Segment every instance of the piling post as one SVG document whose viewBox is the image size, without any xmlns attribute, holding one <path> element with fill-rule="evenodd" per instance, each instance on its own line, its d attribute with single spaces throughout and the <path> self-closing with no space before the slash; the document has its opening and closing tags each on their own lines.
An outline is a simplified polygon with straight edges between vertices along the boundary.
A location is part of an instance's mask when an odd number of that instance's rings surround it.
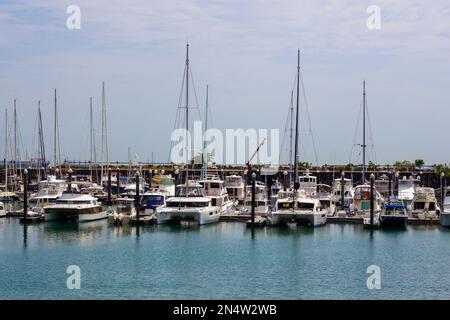
<svg viewBox="0 0 450 320">
<path fill-rule="evenodd" d="M 398 180 L 399 182 L 400 173 L 398 170 L 395 174 L 395 181 L 394 185 L 396 185 L 396 192 L 398 198 L 399 195 L 399 185 Z"/>
<path fill-rule="evenodd" d="M 443 171 L 440 175 L 440 196 L 441 212 L 443 212 L 444 208 L 444 184 L 443 182 L 444 174 Z"/>
<path fill-rule="evenodd" d="M 287 190 L 289 186 L 288 187 L 287 177 L 288 173 L 287 170 L 285 170 L 283 171 L 284 181 L 284 186 L 285 188 L 283 189 Z"/>
<path fill-rule="evenodd" d="M 255 208 L 256 204 L 255 202 L 256 184 L 256 174 L 254 171 L 251 175 L 252 181 L 252 197 L 251 202 L 252 200 L 251 217 L 251 221 L 252 227 L 254 227 L 255 221 Z"/>
<path fill-rule="evenodd" d="M 139 191 L 140 183 L 140 176 L 138 170 L 135 175 L 136 181 L 136 197 L 135 201 L 136 215 L 137 221 L 139 224 L 140 218 L 140 197 Z"/>
<path fill-rule="evenodd" d="M 374 224 L 374 185 L 375 177 L 373 173 L 370 176 L 370 223 L 372 227 Z"/>
<path fill-rule="evenodd" d="M 72 175 L 73 171 L 72 171 L 71 167 L 69 167 L 68 172 L 68 192 L 71 193 L 72 191 L 72 184 L 71 186 L 72 179 Z"/>
<path fill-rule="evenodd" d="M 175 187 L 178 183 L 178 177 L 180 172 L 178 168 L 177 168 L 174 173 L 175 175 Z"/>
<path fill-rule="evenodd" d="M 120 169 L 117 165 L 116 170 L 116 176 L 117 182 L 116 180 L 117 192 L 117 196 L 119 199 L 120 195 Z"/>
<path fill-rule="evenodd" d="M 108 191 L 107 204 L 110 205 L 111 205 L 111 169 L 109 166 L 108 171 L 108 188 L 107 186 Z"/>
<path fill-rule="evenodd" d="M 392 188 L 392 171 L 390 170 L 388 174 L 388 192 L 389 196 L 393 195 Z"/>
<path fill-rule="evenodd" d="M 24 171 L 24 205 L 23 212 L 24 222 L 26 221 L 28 209 L 28 171 L 26 168 Z"/>
<path fill-rule="evenodd" d="M 152 169 L 149 169 L 149 184 L 150 188 L 154 187 L 152 185 L 152 177 L 153 179 Z"/>
<path fill-rule="evenodd" d="M 341 191 L 340 189 L 341 196 L 341 210 L 344 211 L 344 200 L 345 202 L 344 193 L 344 181 L 345 173 L 346 172 L 342 171 L 341 178 Z"/>
</svg>

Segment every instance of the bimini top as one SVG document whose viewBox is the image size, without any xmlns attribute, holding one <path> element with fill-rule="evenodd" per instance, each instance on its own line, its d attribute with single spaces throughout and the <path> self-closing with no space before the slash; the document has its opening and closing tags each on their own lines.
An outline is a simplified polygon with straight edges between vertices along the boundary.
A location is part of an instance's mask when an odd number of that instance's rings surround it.
<svg viewBox="0 0 450 320">
<path fill-rule="evenodd" d="M 401 202 L 389 202 L 384 205 L 385 209 L 403 209 L 405 208 L 403 203 Z"/>
</svg>

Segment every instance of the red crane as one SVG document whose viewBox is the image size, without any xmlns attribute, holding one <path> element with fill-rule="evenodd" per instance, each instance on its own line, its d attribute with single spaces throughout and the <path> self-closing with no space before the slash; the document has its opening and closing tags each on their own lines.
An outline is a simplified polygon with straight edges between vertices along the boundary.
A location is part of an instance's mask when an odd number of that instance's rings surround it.
<svg viewBox="0 0 450 320">
<path fill-rule="evenodd" d="M 246 166 L 249 173 L 251 169 L 251 163 L 259 151 L 260 147 L 265 143 L 266 139 L 265 137 L 261 143 L 260 143 L 255 151 L 246 163 Z"/>
</svg>

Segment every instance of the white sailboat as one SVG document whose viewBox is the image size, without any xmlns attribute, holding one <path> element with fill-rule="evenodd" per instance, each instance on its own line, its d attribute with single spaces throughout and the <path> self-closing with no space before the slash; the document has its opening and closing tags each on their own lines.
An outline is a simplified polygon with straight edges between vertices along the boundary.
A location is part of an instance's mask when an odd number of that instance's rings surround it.
<svg viewBox="0 0 450 320">
<path fill-rule="evenodd" d="M 212 199 L 204 196 L 202 192 L 202 186 L 194 181 L 188 181 L 186 184 L 178 185 L 175 197 L 166 200 L 166 205 L 161 207 L 156 211 L 157 221 L 158 224 L 169 223 L 175 223 L 186 224 L 193 223 L 201 225 L 211 223 L 218 222 L 220 217 L 220 208 L 212 205 Z"/>
<path fill-rule="evenodd" d="M 175 196 L 166 200 L 166 204 L 156 210 L 157 222 L 159 224 L 167 223 L 194 224 L 200 225 L 218 222 L 220 217 L 221 211 L 220 207 L 212 204 L 212 198 L 203 196 L 203 186 L 195 181 L 189 180 L 189 160 L 188 156 L 189 144 L 186 138 L 186 182 L 177 186 Z M 186 98 L 185 105 L 185 120 L 186 132 L 189 132 L 189 78 L 191 75 L 189 65 L 189 44 L 187 44 L 186 51 L 185 79 L 184 80 Z M 202 159 L 204 159 L 202 152 Z"/>
<path fill-rule="evenodd" d="M 286 198 L 277 200 L 275 211 L 271 212 L 268 217 L 271 225 L 289 224 L 293 223 L 297 225 L 304 225 L 312 227 L 317 227 L 325 224 L 327 220 L 327 212 L 317 196 L 316 197 L 317 187 L 317 182 L 316 177 L 310 176 L 308 171 L 303 177 L 299 177 L 298 168 L 298 136 L 299 114 L 299 97 L 300 75 L 300 51 L 298 51 L 297 78 L 296 120 L 295 126 L 294 163 L 294 184 L 293 197 Z"/>
</svg>

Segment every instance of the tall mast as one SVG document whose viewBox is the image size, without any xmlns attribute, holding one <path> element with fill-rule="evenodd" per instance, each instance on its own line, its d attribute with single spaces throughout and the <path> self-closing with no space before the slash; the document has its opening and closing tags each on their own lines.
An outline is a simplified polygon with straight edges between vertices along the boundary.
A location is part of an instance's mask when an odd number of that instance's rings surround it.
<svg viewBox="0 0 450 320">
<path fill-rule="evenodd" d="M 5 109 L 5 191 L 8 191 L 8 111 L 9 110 Z"/>
<path fill-rule="evenodd" d="M 56 168 L 57 164 L 57 98 L 56 87 L 54 90 L 54 135 L 53 154 L 53 163 Z"/>
<path fill-rule="evenodd" d="M 17 118 L 16 103 L 16 99 L 14 99 L 14 119 L 13 123 L 14 129 L 14 172 L 13 170 L 14 175 L 17 175 L 18 158 L 17 145 Z M 14 189 L 17 181 L 15 180 L 14 185 Z"/>
<path fill-rule="evenodd" d="M 295 194 L 298 188 L 298 131 L 299 109 L 299 91 L 300 69 L 300 50 L 298 50 L 298 56 L 297 77 L 297 87 L 296 108 L 296 113 L 295 134 L 295 147 L 294 156 L 294 184 Z"/>
<path fill-rule="evenodd" d="M 106 104 L 105 89 L 105 82 L 102 82 L 102 144 L 101 149 L 102 147 L 101 164 L 101 179 L 103 179 L 104 168 L 105 162 L 108 168 L 109 166 L 108 149 L 107 128 Z"/>
<path fill-rule="evenodd" d="M 94 133 L 93 118 L 92 98 L 92 95 L 90 98 L 90 173 L 91 183 L 93 179 L 93 170 L 92 170 L 95 153 L 94 149 L 95 147 Z"/>
<path fill-rule="evenodd" d="M 205 161 L 206 142 L 206 138 L 205 138 L 207 130 L 208 113 L 209 97 L 209 87 L 207 84 L 206 91 L 206 97 L 205 116 L 205 122 L 203 138 L 203 142 L 202 159 L 202 179 L 206 179 L 207 169 L 207 163 L 204 162 L 209 160 L 207 158 L 207 153 L 206 155 L 206 159 Z"/>
<path fill-rule="evenodd" d="M 365 183 L 366 163 L 366 132 L 365 123 L 366 103 L 366 98 L 365 83 L 365 79 L 363 82 L 363 146 L 362 144 L 363 152 L 363 160 L 362 177 L 362 181 L 363 185 Z"/>
<path fill-rule="evenodd" d="M 45 147 L 43 133 L 42 117 L 40 105 L 40 100 L 38 100 L 38 126 L 39 146 L 39 150 L 40 166 L 39 170 L 41 170 L 41 166 L 42 167 L 44 171 L 44 175 L 45 175 L 46 169 L 46 164 Z"/>
<path fill-rule="evenodd" d="M 186 187 L 188 183 L 189 169 L 189 154 L 188 150 L 189 146 L 188 138 L 189 132 L 189 43 L 187 43 L 186 48 L 186 75 L 185 73 L 186 79 L 186 106 L 185 104 L 186 112 L 185 118 L 186 122 L 185 124 L 186 130 Z"/>
<path fill-rule="evenodd" d="M 289 160 L 289 167 L 291 171 L 292 171 L 293 161 L 294 163 L 293 156 L 293 137 L 294 139 L 293 130 L 294 113 L 293 98 L 293 90 L 291 91 L 290 106 L 290 141 Z M 292 172 L 291 172 L 289 176 L 289 179 L 292 180 Z"/>
</svg>

